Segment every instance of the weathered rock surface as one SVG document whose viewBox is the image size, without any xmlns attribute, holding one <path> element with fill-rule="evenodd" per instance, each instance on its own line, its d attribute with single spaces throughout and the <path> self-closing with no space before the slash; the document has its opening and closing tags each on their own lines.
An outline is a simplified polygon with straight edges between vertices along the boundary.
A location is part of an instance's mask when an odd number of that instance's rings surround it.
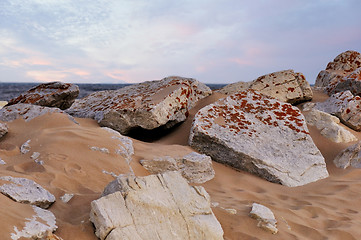
<svg viewBox="0 0 361 240">
<path fill-rule="evenodd" d="M 347 148 L 337 155 L 335 159 L 333 160 L 335 165 L 339 168 L 341 168 L 345 169 L 348 167 L 361 168 L 361 141 L 359 141 L 359 142 Z"/>
<path fill-rule="evenodd" d="M 325 87 L 328 94 L 331 95 L 335 93 L 334 88 L 339 84 L 341 80 L 352 72 L 361 67 L 361 54 L 355 51 L 347 51 L 338 55 L 333 61 L 334 62 L 329 62 L 325 70 L 322 70 L 318 75 L 316 79 L 315 86 L 318 87 Z"/>
<path fill-rule="evenodd" d="M 21 103 L 17 104 L 5 107 L 0 110 L 0 121 L 2 121 L 9 122 L 14 120 L 20 118 L 24 119 L 25 121 L 29 121 L 39 116 L 50 113 L 61 113 L 66 114 L 65 112 L 57 108 L 52 108 L 40 106 L 29 104 L 24 104 Z M 69 119 L 76 123 L 77 123 L 74 118 L 68 115 Z"/>
<path fill-rule="evenodd" d="M 291 105 L 271 98 L 252 90 L 248 90 L 229 96 L 203 108 L 195 115 L 190 136 L 190 145 L 195 149 L 212 157 L 213 160 L 224 163 L 236 168 L 248 171 L 264 178 L 269 181 L 289 186 L 299 186 L 328 177 L 325 160 L 315 145 L 308 131 L 305 119 L 299 110 Z"/>
<path fill-rule="evenodd" d="M 277 225 L 276 227 L 277 221 L 273 213 L 270 209 L 262 205 L 255 203 L 252 204 L 252 209 L 250 213 L 250 215 L 251 217 L 256 219 L 259 220 L 258 225 L 258 227 L 260 227 L 266 230 L 271 232 L 271 233 L 275 234 L 278 232 Z"/>
<path fill-rule="evenodd" d="M 332 95 L 325 101 L 316 103 L 314 108 L 321 111 L 337 116 L 344 124 L 353 129 L 357 131 L 361 131 L 361 97 L 355 96 L 349 91 L 341 92 Z"/>
<path fill-rule="evenodd" d="M 20 103 L 31 104 L 49 107 L 56 107 L 62 109 L 67 109 L 72 105 L 79 93 L 79 89 L 77 85 L 72 84 L 68 83 L 56 82 L 47 83 L 41 84 L 30 89 L 16 98 L 10 100 L 6 106 L 8 106 Z"/>
<path fill-rule="evenodd" d="M 313 96 L 311 88 L 309 84 L 302 73 L 296 73 L 292 70 L 285 70 L 264 75 L 251 82 L 240 82 L 225 86 L 223 89 L 218 91 L 229 95 L 240 91 L 248 89 L 252 89 L 257 91 L 268 96 L 275 98 L 281 101 L 286 102 L 293 104 L 311 100 Z"/>
<path fill-rule="evenodd" d="M 350 74 L 337 81 L 331 82 L 333 83 L 326 87 L 326 90 L 329 95 L 331 95 L 338 92 L 341 92 L 349 90 L 353 95 L 361 95 L 361 68 L 358 68 Z"/>
<path fill-rule="evenodd" d="M 57 228 L 56 223 L 56 219 L 53 213 L 47 210 L 45 210 L 35 206 L 33 207 L 35 214 L 26 222 L 24 227 L 21 231 L 15 226 L 14 229 L 15 233 L 11 233 L 11 240 L 25 239 L 23 238 L 30 239 L 48 239 L 49 233 L 54 232 Z M 55 239 L 62 239 L 60 238 L 52 238 Z"/>
<path fill-rule="evenodd" d="M 5 195 L 17 202 L 30 204 L 35 205 L 42 208 L 48 208 L 51 204 L 55 202 L 55 197 L 41 186 L 35 182 L 31 180 L 24 178 L 17 178 L 9 176 L 1 176 L 0 179 L 1 182 L 11 182 L 9 183 L 0 183 L 0 192 Z"/>
<path fill-rule="evenodd" d="M 212 164 L 212 159 L 208 156 L 204 154 L 201 154 L 194 152 L 186 155 L 181 158 L 174 158 L 167 156 L 157 158 L 150 160 L 143 159 L 139 162 L 151 173 L 154 174 L 163 173 L 167 171 L 179 171 L 185 179 L 186 178 L 189 183 L 203 183 L 210 180 L 214 178 L 215 173 Z"/>
<path fill-rule="evenodd" d="M 191 78 L 172 77 L 168 77 L 161 80 L 146 82 L 129 86 L 113 91 L 102 91 L 91 94 L 83 99 L 78 100 L 66 111 L 74 116 L 84 118 L 94 118 L 102 126 L 108 127 L 118 131 L 123 134 L 127 133 L 133 128 L 154 129 L 160 127 L 170 127 L 177 123 L 184 121 L 188 115 L 188 111 L 193 107 L 198 100 L 211 94 L 211 90 L 205 85 Z"/>
<path fill-rule="evenodd" d="M 8 133 L 8 126 L 4 123 L 0 123 L 0 139 Z"/>
<path fill-rule="evenodd" d="M 343 127 L 339 125 L 340 121 L 338 118 L 327 113 L 316 109 L 312 109 L 303 113 L 308 124 L 317 128 L 323 136 L 329 139 L 334 142 L 339 143 L 345 143 L 355 141 L 358 139 L 350 132 Z"/>
<path fill-rule="evenodd" d="M 157 239 L 223 239 L 223 231 L 220 224 L 215 217 L 210 206 L 210 197 L 203 187 L 197 186 L 190 187 L 186 180 L 177 172 L 167 172 L 162 174 L 152 175 L 145 177 L 123 176 L 110 183 L 103 193 L 104 196 L 99 199 L 92 202 L 91 207 L 90 220 L 93 222 L 96 229 L 96 234 L 101 240 L 105 239 L 109 240 L 124 239 L 149 239 L 147 240 Z"/>
</svg>

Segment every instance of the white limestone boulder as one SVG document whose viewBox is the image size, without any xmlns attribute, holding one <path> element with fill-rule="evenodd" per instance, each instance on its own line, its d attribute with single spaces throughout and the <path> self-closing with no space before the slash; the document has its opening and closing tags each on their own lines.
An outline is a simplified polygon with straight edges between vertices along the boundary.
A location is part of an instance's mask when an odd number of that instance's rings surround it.
<svg viewBox="0 0 361 240">
<path fill-rule="evenodd" d="M 211 90 L 205 85 L 194 79 L 178 77 L 168 77 L 161 80 L 145 82 L 129 86 L 113 91 L 104 91 L 96 92 L 82 99 L 76 101 L 67 112 L 76 117 L 87 118 L 94 118 L 102 126 L 108 127 L 118 131 L 123 134 L 128 133 L 131 129 L 139 127 L 148 130 L 157 128 L 162 126 L 167 128 L 185 120 L 189 113 L 188 111 L 193 107 L 198 100 L 211 94 Z"/>
<path fill-rule="evenodd" d="M 139 161 L 143 167 L 147 169 L 151 174 L 163 173 L 167 171 L 179 171 L 185 179 L 186 178 L 189 183 L 203 183 L 208 181 L 214 178 L 215 173 L 212 164 L 212 159 L 208 156 L 204 154 L 200 154 L 195 152 L 193 152 L 180 158 L 174 158 L 167 156 L 155 158 L 151 160 L 144 159 Z"/>
<path fill-rule="evenodd" d="M 243 90 L 252 89 L 257 91 L 261 93 L 279 100 L 283 102 L 287 102 L 292 104 L 296 104 L 301 102 L 308 101 L 312 99 L 313 95 L 311 88 L 309 84 L 302 73 L 296 73 L 292 70 L 285 70 L 264 75 L 251 82 L 244 82 L 234 83 L 226 86 L 218 91 L 225 94 L 230 95 Z"/>
<path fill-rule="evenodd" d="M 29 104 L 20 103 L 14 105 L 3 107 L 5 108 L 0 109 L 0 121 L 9 122 L 10 122 L 16 119 L 21 118 L 25 120 L 25 121 L 29 121 L 35 118 L 45 114 L 52 113 L 59 113 L 66 114 L 69 118 L 69 119 L 75 123 L 77 123 L 74 118 L 70 116 L 63 111 L 58 108 L 52 108 Z"/>
<path fill-rule="evenodd" d="M 345 143 L 350 142 L 358 140 L 352 133 L 343 127 L 339 125 L 340 121 L 338 118 L 327 113 L 316 109 L 312 109 L 303 113 L 308 124 L 317 128 L 323 136 L 329 139 L 334 142 L 339 143 Z"/>
<path fill-rule="evenodd" d="M 333 161 L 335 165 L 339 168 L 347 169 L 348 167 L 361 168 L 361 141 L 359 141 L 359 142 L 347 148 L 337 155 Z"/>
<path fill-rule="evenodd" d="M 150 240 L 167 239 L 202 239 L 206 240 L 217 239 L 223 239 L 223 231 L 220 224 L 215 217 L 210 206 L 210 197 L 203 187 L 197 186 L 190 187 L 186 180 L 177 172 L 167 172 L 162 174 L 152 175 L 145 177 L 121 176 L 109 184 L 101 198 L 92 202 L 91 207 L 90 219 L 93 223 L 96 229 L 95 233 L 98 238 L 109 240 L 116 240 L 121 239 L 125 240 L 144 239 Z"/>
<path fill-rule="evenodd" d="M 251 217 L 254 218 L 259 221 L 258 223 L 258 227 L 260 227 L 272 233 L 272 234 L 276 234 L 278 232 L 277 225 L 277 221 L 272 211 L 268 208 L 260 204 L 254 203 L 253 202 L 252 207 L 250 214 Z"/>
<path fill-rule="evenodd" d="M 8 128 L 7 124 L 3 123 L 0 123 L 0 139 L 8 133 Z"/>
<path fill-rule="evenodd" d="M 41 84 L 30 89 L 16 98 L 12 99 L 8 102 L 6 106 L 8 106 L 20 103 L 31 104 L 49 107 L 56 107 L 62 109 L 67 109 L 72 105 L 79 93 L 79 89 L 77 85 L 72 84 L 68 83 L 56 82 L 50 82 L 48 83 Z"/>
<path fill-rule="evenodd" d="M 319 102 L 315 104 L 314 108 L 321 111 L 337 116 L 341 121 L 343 123 L 349 127 L 357 131 L 361 131 L 361 97 L 355 96 L 349 91 L 341 92 L 331 95 L 327 100 L 323 102 Z"/>
<path fill-rule="evenodd" d="M 17 202 L 30 204 L 35 205 L 42 208 L 47 208 L 55 202 L 55 197 L 45 189 L 34 181 L 24 178 L 17 178 L 9 176 L 0 176 L 0 192 L 5 195 Z"/>
<path fill-rule="evenodd" d="M 56 219 L 53 213 L 47 210 L 34 206 L 33 205 L 33 209 L 35 213 L 30 219 L 26 219 L 25 226 L 20 230 L 15 225 L 14 229 L 15 233 L 11 233 L 11 240 L 26 239 L 52 239 L 47 237 L 57 230 Z M 55 239 L 62 239 L 60 238 L 52 238 Z"/>
<path fill-rule="evenodd" d="M 253 90 L 249 90 L 231 95 L 201 109 L 196 115 L 194 119 L 189 140 L 190 146 L 199 151 L 212 157 L 213 160 L 229 165 L 235 168 L 247 171 L 257 175 L 269 181 L 289 186 L 299 186 L 328 177 L 325 161 L 309 134 L 305 119 L 298 108 L 286 103 L 270 98 Z"/>
</svg>

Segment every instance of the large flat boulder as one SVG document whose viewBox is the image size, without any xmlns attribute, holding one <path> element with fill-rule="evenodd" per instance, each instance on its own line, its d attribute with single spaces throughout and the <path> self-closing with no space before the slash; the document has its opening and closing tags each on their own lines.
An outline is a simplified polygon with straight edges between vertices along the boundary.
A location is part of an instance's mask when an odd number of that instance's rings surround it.
<svg viewBox="0 0 361 240">
<path fill-rule="evenodd" d="M 145 169 L 146 168 L 151 174 L 163 173 L 167 171 L 179 171 L 182 175 L 190 183 L 203 183 L 208 181 L 214 178 L 215 173 L 212 164 L 212 158 L 204 154 L 200 154 L 196 152 L 192 152 L 182 157 L 174 158 L 167 156 L 160 157 L 152 159 L 143 159 L 139 161 Z"/>
<path fill-rule="evenodd" d="M 240 82 L 231 84 L 224 87 L 219 92 L 230 95 L 243 90 L 252 89 L 266 95 L 287 103 L 296 104 L 302 102 L 312 100 L 313 94 L 309 84 L 302 73 L 296 73 L 292 70 L 285 70 L 264 75 L 251 82 Z"/>
<path fill-rule="evenodd" d="M 101 198 L 92 202 L 91 207 L 90 220 L 94 223 L 96 236 L 101 239 L 112 240 L 122 239 L 126 240 L 143 239 L 153 240 L 160 239 L 223 239 L 223 231 L 220 224 L 215 217 L 210 206 L 210 197 L 203 187 L 197 186 L 189 186 L 186 180 L 177 172 L 167 172 L 162 174 L 152 175 L 145 177 L 121 176 L 109 184 Z"/>
<path fill-rule="evenodd" d="M 41 186 L 35 182 L 29 179 L 23 178 L 17 178 L 9 176 L 0 176 L 0 192 L 5 195 L 17 202 L 30 204 L 35 205 L 42 208 L 48 208 L 51 204 L 55 202 L 55 197 L 45 189 Z"/>
<path fill-rule="evenodd" d="M 333 61 L 328 63 L 326 69 L 321 71 L 318 75 L 316 79 L 315 86 L 325 88 L 326 93 L 330 95 L 335 94 L 335 88 L 339 83 L 343 81 L 343 78 L 350 74 L 352 72 L 361 67 L 361 54 L 355 51 L 350 51 L 350 50 L 342 53 L 337 56 Z"/>
<path fill-rule="evenodd" d="M 9 122 L 13 121 L 13 120 L 21 118 L 25 120 L 25 121 L 29 121 L 35 118 L 45 114 L 52 113 L 59 113 L 66 114 L 66 113 L 58 108 L 52 108 L 29 104 L 20 103 L 14 105 L 3 107 L 5 108 L 0 109 L 0 121 Z M 77 123 L 74 118 L 69 115 L 68 114 L 69 119 L 76 123 Z"/>
<path fill-rule="evenodd" d="M 340 92 L 332 95 L 325 101 L 316 103 L 314 107 L 316 109 L 336 116 L 346 125 L 351 128 L 357 131 L 361 131 L 361 97 L 355 96 L 349 91 L 343 91 L 345 92 Z"/>
<path fill-rule="evenodd" d="M 191 131 L 189 144 L 195 149 L 212 157 L 213 160 L 229 165 L 235 168 L 248 171 L 264 178 L 269 181 L 289 186 L 299 186 L 328 177 L 325 160 L 315 145 L 309 133 L 304 117 L 296 107 L 269 97 L 252 90 L 248 90 L 231 95 L 201 109 L 195 116 Z"/>
<path fill-rule="evenodd" d="M 102 126 L 108 127 L 118 131 L 123 134 L 128 133 L 131 129 L 139 127 L 148 130 L 160 127 L 170 127 L 177 123 L 184 121 L 188 117 L 188 112 L 195 104 L 198 100 L 211 94 L 211 90 L 205 85 L 194 79 L 178 77 L 168 77 L 161 80 L 145 82 L 129 86 L 113 91 L 102 91 L 91 94 L 83 99 L 78 100 L 66 111 L 74 116 L 84 118 L 94 118 Z"/>
<path fill-rule="evenodd" d="M 49 107 L 56 107 L 62 109 L 67 109 L 72 105 L 79 93 L 79 89 L 77 85 L 72 84 L 68 83 L 56 82 L 47 83 L 41 84 L 30 89 L 16 98 L 12 99 L 8 102 L 6 106 L 8 106 L 20 103 L 31 104 Z"/>
</svg>

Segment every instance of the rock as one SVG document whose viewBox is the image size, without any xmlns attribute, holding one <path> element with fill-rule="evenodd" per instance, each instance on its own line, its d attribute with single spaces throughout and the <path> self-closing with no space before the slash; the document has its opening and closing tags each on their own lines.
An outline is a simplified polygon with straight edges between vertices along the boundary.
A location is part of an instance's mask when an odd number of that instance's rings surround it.
<svg viewBox="0 0 361 240">
<path fill-rule="evenodd" d="M 356 168 L 361 168 L 361 141 L 359 141 L 359 142 L 347 148 L 337 155 L 335 159 L 333 161 L 336 166 L 336 167 L 345 169 L 350 166 Z"/>
<path fill-rule="evenodd" d="M 56 107 L 64 110 L 68 108 L 72 105 L 79 93 L 79 89 L 77 85 L 72 84 L 68 83 L 56 82 L 47 83 L 41 84 L 30 89 L 16 98 L 10 100 L 6 106 L 8 106 L 20 103 L 31 104 L 43 106 L 48 107 Z"/>
<path fill-rule="evenodd" d="M 330 96 L 335 93 L 334 89 L 342 79 L 348 75 L 352 72 L 361 67 L 361 54 L 355 51 L 347 51 L 338 55 L 333 61 L 334 62 L 329 62 L 325 70 L 322 70 L 318 75 L 316 79 L 315 86 L 318 87 L 323 87 L 327 88 L 326 91 Z"/>
<path fill-rule="evenodd" d="M 252 90 L 248 90 L 229 96 L 203 108 L 197 113 L 193 121 L 189 144 L 195 149 L 212 157 L 213 160 L 253 173 L 269 181 L 289 186 L 299 186 L 328 177 L 325 161 L 309 134 L 305 119 L 298 108 L 271 98 Z"/>
<path fill-rule="evenodd" d="M 211 90 L 205 85 L 191 78 L 173 77 L 168 77 L 158 81 L 145 82 L 129 86 L 113 91 L 102 91 L 93 93 L 86 97 L 75 102 L 67 112 L 74 116 L 84 118 L 94 118 L 102 126 L 108 127 L 118 131 L 123 134 L 127 134 L 131 129 L 140 127 L 141 128 L 150 130 L 160 127 L 168 128 L 173 126 L 177 123 L 184 121 L 188 115 L 188 111 L 193 107 L 198 100 L 211 94 Z"/>
<path fill-rule="evenodd" d="M 0 123 L 0 139 L 8 133 L 8 126 L 4 123 Z"/>
<path fill-rule="evenodd" d="M 7 163 L 5 161 L 0 158 L 0 165 L 5 165 Z"/>
<path fill-rule="evenodd" d="M 1 176 L 0 181 L 6 181 L 11 183 L 5 184 L 0 184 L 0 192 L 5 195 L 17 202 L 25 203 L 35 205 L 42 208 L 48 208 L 51 204 L 55 202 L 55 197 L 50 193 L 34 181 L 24 178 L 17 178 L 9 176 Z"/>
<path fill-rule="evenodd" d="M 331 95 L 338 92 L 341 92 L 349 90 L 353 95 L 361 95 L 361 68 L 359 68 L 355 70 L 355 71 L 343 78 L 333 82 L 328 86 L 327 86 L 326 90 L 329 95 Z"/>
<path fill-rule="evenodd" d="M 229 95 L 243 90 L 250 89 L 256 90 L 256 91 L 284 102 L 295 104 L 302 102 L 312 100 L 313 94 L 311 88 L 309 84 L 302 73 L 296 73 L 292 70 L 285 70 L 264 75 L 251 82 L 247 83 L 241 82 L 225 86 L 223 89 L 218 91 Z"/>
<path fill-rule="evenodd" d="M 105 239 L 109 240 L 124 239 L 145 239 L 149 240 L 156 239 L 223 239 L 223 231 L 220 224 L 215 217 L 210 206 L 210 197 L 203 187 L 197 186 L 189 186 L 186 180 L 177 172 L 167 172 L 162 174 L 152 175 L 144 177 L 125 176 L 119 177 L 107 186 L 101 198 L 92 202 L 91 207 L 90 219 L 93 223 L 96 229 L 95 233 L 101 240 Z"/>
<path fill-rule="evenodd" d="M 349 127 L 357 131 L 361 131 L 361 97 L 355 96 L 349 91 L 341 92 L 332 95 L 325 101 L 316 103 L 314 108 L 321 111 L 337 116 L 341 121 L 343 123 Z"/>
<path fill-rule="evenodd" d="M 8 102 L 6 101 L 0 101 L 0 109 L 4 107 Z"/>
<path fill-rule="evenodd" d="M 18 104 L 17 104 L 5 107 L 0 110 L 0 121 L 2 121 L 9 122 L 19 118 L 25 119 L 23 120 L 28 121 L 45 114 L 52 113 L 58 113 L 67 114 L 61 110 L 57 108 L 53 108 L 38 106 L 37 105 L 25 104 L 20 103 Z M 77 123 L 74 118 L 68 115 L 69 119 L 75 123 Z"/>
<path fill-rule="evenodd" d="M 31 140 L 28 140 L 21 146 L 20 151 L 23 155 L 24 154 L 28 153 L 31 149 L 31 148 L 30 144 Z"/>
<path fill-rule="evenodd" d="M 309 111 L 304 113 L 305 118 L 308 124 L 317 128 L 323 136 L 329 139 L 334 142 L 339 143 L 345 143 L 355 141 L 358 139 L 350 132 L 343 127 L 339 125 L 340 121 L 337 117 L 331 115 L 325 112 L 320 111 L 316 109 L 313 109 Z"/>
<path fill-rule="evenodd" d="M 146 160 L 144 159 L 139 162 L 151 173 L 154 174 L 162 173 L 168 171 L 179 171 L 185 179 L 186 178 L 189 183 L 203 183 L 210 180 L 214 178 L 215 173 L 212 164 L 212 159 L 208 156 L 204 154 L 201 154 L 194 152 L 186 155 L 181 158 L 174 158 L 167 156 L 156 158 L 152 160 Z"/>
<path fill-rule="evenodd" d="M 51 232 L 54 232 L 57 228 L 56 223 L 56 219 L 53 213 L 47 210 L 45 210 L 35 206 L 33 207 L 35 214 L 26 222 L 24 227 L 20 232 L 17 227 L 14 227 L 15 233 L 11 233 L 11 239 L 16 240 L 25 238 L 28 239 L 62 239 L 60 238 L 48 238 L 48 236 L 52 236 Z"/>
<path fill-rule="evenodd" d="M 91 150 L 94 151 L 98 151 L 103 153 L 108 154 L 110 153 L 108 149 L 107 148 L 103 148 L 92 146 L 94 147 L 90 147 Z"/>
<path fill-rule="evenodd" d="M 258 226 L 266 230 L 272 232 L 270 233 L 275 234 L 278 232 L 277 225 L 276 227 L 277 221 L 273 213 L 270 209 L 262 205 L 255 203 L 252 204 L 252 209 L 250 213 L 250 215 L 251 217 L 256 219 L 259 220 Z"/>
<path fill-rule="evenodd" d="M 67 203 L 74 197 L 74 194 L 66 194 L 68 193 L 65 194 L 62 196 L 60 198 L 62 202 Z"/>
</svg>

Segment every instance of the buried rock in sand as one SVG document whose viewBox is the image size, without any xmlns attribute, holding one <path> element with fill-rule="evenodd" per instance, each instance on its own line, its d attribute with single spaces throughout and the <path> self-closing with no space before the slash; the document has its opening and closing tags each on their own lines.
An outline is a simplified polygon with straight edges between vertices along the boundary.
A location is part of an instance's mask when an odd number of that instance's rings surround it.
<svg viewBox="0 0 361 240">
<path fill-rule="evenodd" d="M 258 225 L 260 227 L 266 230 L 272 232 L 270 233 L 275 234 L 278 232 L 277 225 L 276 227 L 277 221 L 273 213 L 270 209 L 262 205 L 255 203 L 252 204 L 252 209 L 250 213 L 250 215 L 251 217 L 256 219 L 259 220 Z"/>
<path fill-rule="evenodd" d="M 305 119 L 299 109 L 289 104 L 270 98 L 253 90 L 249 90 L 229 96 L 203 108 L 195 115 L 190 136 L 190 145 L 195 149 L 210 156 L 214 160 L 242 170 L 248 171 L 264 178 L 269 181 L 293 187 L 304 185 L 328 177 L 325 160 L 315 145 L 308 131 Z"/>
</svg>

